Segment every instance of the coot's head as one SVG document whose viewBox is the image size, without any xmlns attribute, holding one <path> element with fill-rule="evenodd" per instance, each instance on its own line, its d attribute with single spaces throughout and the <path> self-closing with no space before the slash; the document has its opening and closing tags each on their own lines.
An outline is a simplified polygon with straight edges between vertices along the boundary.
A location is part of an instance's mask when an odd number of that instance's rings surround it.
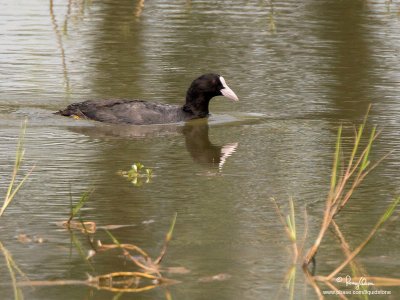
<svg viewBox="0 0 400 300">
<path fill-rule="evenodd" d="M 196 117 L 206 117 L 209 113 L 208 108 L 209 102 L 213 97 L 218 96 L 224 96 L 234 101 L 239 101 L 238 97 L 226 83 L 225 79 L 220 75 L 212 73 L 208 74 L 205 74 L 194 80 L 190 86 L 187 92 L 186 98 L 186 102 L 184 106 L 184 111 L 192 113 Z"/>
</svg>

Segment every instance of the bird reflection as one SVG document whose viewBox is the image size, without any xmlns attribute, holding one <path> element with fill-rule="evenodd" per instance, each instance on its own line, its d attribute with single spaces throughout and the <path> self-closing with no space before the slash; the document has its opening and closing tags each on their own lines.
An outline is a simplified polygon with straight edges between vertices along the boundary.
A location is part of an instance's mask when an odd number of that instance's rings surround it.
<svg viewBox="0 0 400 300">
<path fill-rule="evenodd" d="M 195 162 L 212 169 L 217 168 L 220 173 L 226 161 L 236 150 L 238 146 L 236 142 L 223 145 L 216 145 L 211 142 L 209 138 L 209 126 L 207 120 L 187 121 L 184 126 L 178 124 L 164 125 L 135 126 L 125 125 L 110 125 L 96 124 L 96 126 L 77 126 L 69 127 L 70 130 L 77 133 L 86 135 L 92 138 L 101 139 L 106 139 L 121 138 L 126 139 L 161 138 L 167 136 L 182 134 L 185 138 L 185 142 L 186 148 L 192 158 Z"/>
<path fill-rule="evenodd" d="M 209 138 L 209 128 L 208 123 L 203 122 L 199 124 L 196 122 L 189 122 L 184 125 L 183 132 L 185 139 L 186 147 L 195 162 L 205 165 L 218 166 L 219 171 L 221 171 L 223 166 L 225 163 L 227 158 L 233 154 L 236 150 L 238 143 L 231 143 L 221 146 L 212 144 Z"/>
</svg>

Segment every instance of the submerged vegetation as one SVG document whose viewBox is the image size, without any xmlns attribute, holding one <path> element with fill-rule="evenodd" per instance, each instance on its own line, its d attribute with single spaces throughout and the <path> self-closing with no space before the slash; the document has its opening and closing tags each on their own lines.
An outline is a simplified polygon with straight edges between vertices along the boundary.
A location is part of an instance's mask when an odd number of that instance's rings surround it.
<svg viewBox="0 0 400 300">
<path fill-rule="evenodd" d="M 342 232 L 336 218 L 348 203 L 355 191 L 370 172 L 378 166 L 380 162 L 389 155 L 385 155 L 374 163 L 371 163 L 371 150 L 374 142 L 379 134 L 374 126 L 366 139 L 365 134 L 368 112 L 365 119 L 355 132 L 352 150 L 347 160 L 344 159 L 345 155 L 343 145 L 342 126 L 339 127 L 337 137 L 331 177 L 330 187 L 319 233 L 312 245 L 301 260 L 302 252 L 308 233 L 307 212 L 305 208 L 304 238 L 300 244 L 297 238 L 297 231 L 295 223 L 295 210 L 291 198 L 289 204 L 290 208 L 285 220 L 281 210 L 274 199 L 278 215 L 292 244 L 293 252 L 292 265 L 288 273 L 287 280 L 290 291 L 290 299 L 294 297 L 293 290 L 296 267 L 300 262 L 308 282 L 314 289 L 319 299 L 325 298 L 318 283 L 322 283 L 342 299 L 348 299 L 340 291 L 336 285 L 345 283 L 339 273 L 343 271 L 345 267 L 350 266 L 353 281 L 371 283 L 376 286 L 400 286 L 400 278 L 386 278 L 367 275 L 366 271 L 355 260 L 356 256 L 362 251 L 374 236 L 380 227 L 390 218 L 400 202 L 400 196 L 396 197 L 379 219 L 363 242 L 353 249 L 351 249 Z M 345 258 L 330 274 L 324 276 L 315 274 L 316 255 L 330 227 L 336 236 Z M 368 299 L 368 286 L 361 284 L 361 289 L 366 289 L 364 294 Z M 360 146 L 365 138 L 367 143 L 364 147 Z M 310 265 L 314 267 L 310 270 Z"/>
</svg>

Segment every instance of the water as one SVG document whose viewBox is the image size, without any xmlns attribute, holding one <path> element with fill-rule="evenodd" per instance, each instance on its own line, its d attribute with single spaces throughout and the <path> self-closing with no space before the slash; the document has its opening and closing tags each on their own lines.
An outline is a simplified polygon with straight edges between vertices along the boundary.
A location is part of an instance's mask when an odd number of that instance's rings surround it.
<svg viewBox="0 0 400 300">
<path fill-rule="evenodd" d="M 273 197 L 285 208 L 289 197 L 293 197 L 300 229 L 304 221 L 303 208 L 307 206 L 309 229 L 308 247 L 318 232 L 327 192 L 337 127 L 342 122 L 349 137 L 353 124 L 361 122 L 369 103 L 373 104 L 369 124 L 378 124 L 383 131 L 373 150 L 373 160 L 394 151 L 367 179 L 338 219 L 344 234 L 353 248 L 362 242 L 385 209 L 399 191 L 400 140 L 399 97 L 399 4 L 370 1 L 274 1 L 272 5 L 262 1 L 63 1 L 51 2 L 18 0 L 0 3 L 0 194 L 4 195 L 11 174 L 21 120 L 28 118 L 25 161 L 21 174 L 35 164 L 33 173 L 1 220 L 1 242 L 30 280 L 86 280 L 86 274 L 97 275 L 132 269 L 131 264 L 122 260 L 118 251 L 97 254 L 90 265 L 83 259 L 90 247 L 87 239 L 77 231 L 73 235 L 55 225 L 69 217 L 70 196 L 77 202 L 82 192 L 94 189 L 82 213 L 83 218 L 99 225 L 131 225 L 111 231 L 120 242 L 137 244 L 156 258 L 176 211 L 178 215 L 173 237 L 162 265 L 186 267 L 191 273 L 164 275 L 183 282 L 168 288 L 173 299 L 284 299 L 290 296 L 283 282 L 290 265 L 290 244 L 269 198 Z M 211 101 L 211 119 L 192 124 L 123 129 L 58 117 L 51 113 L 73 102 L 108 97 L 130 97 L 176 104 L 182 103 L 187 87 L 195 77 L 210 71 L 222 74 L 241 100 L 237 104 L 220 97 Z M 361 254 L 359 260 L 371 276 L 400 277 L 398 219 L 394 219 L 378 234 Z M 113 294 L 82 286 L 47 286 L 35 288 L 23 287 L 24 299 L 111 299 Z M 326 275 L 342 261 L 343 256 L 334 236 L 329 233 L 317 256 L 317 274 Z M 153 169 L 154 177 L 150 183 L 137 187 L 116 174 L 120 170 L 127 170 L 134 161 Z M 295 288 L 295 299 L 317 299 L 313 289 L 306 284 L 302 271 L 298 269 Z M 167 290 L 159 288 L 146 293 L 122 295 L 120 299 L 163 299 Z M 43 237 L 44 243 L 21 243 L 16 239 L 19 234 Z M 0 285 L 1 299 L 13 299 L 11 285 Z M 94 237 L 110 244 L 109 236 L 100 229 Z M 388 299 L 397 299 L 400 294 L 398 287 L 382 287 L 393 293 Z M 10 283 L 9 271 L 3 271 L 1 283 Z M 218 274 L 227 274 L 220 281 L 203 279 Z M 80 254 L 72 240 L 79 240 L 83 249 Z M 223 152 L 233 152 L 220 164 L 220 158 Z M 352 274 L 347 268 L 340 275 Z M 2 270 L 8 270 L 3 259 Z"/>
</svg>

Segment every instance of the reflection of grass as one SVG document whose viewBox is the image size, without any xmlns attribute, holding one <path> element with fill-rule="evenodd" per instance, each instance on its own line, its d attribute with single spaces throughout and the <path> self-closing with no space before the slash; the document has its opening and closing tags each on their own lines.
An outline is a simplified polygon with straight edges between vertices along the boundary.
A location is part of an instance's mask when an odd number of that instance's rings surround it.
<svg viewBox="0 0 400 300">
<path fill-rule="evenodd" d="M 49 10 L 53 29 L 56 35 L 56 40 L 58 44 L 58 48 L 60 49 L 61 60 L 63 69 L 63 75 L 66 92 L 68 95 L 70 92 L 70 82 L 69 78 L 67 65 L 65 52 L 63 42 L 62 31 L 60 30 L 56 20 L 56 16 L 54 12 L 54 7 L 53 0 L 50 0 L 49 6 Z M 68 7 L 68 11 L 67 9 L 68 15 L 70 12 L 71 2 L 69 0 Z M 66 30 L 67 26 L 67 21 L 65 21 L 64 26 L 64 30 Z"/>
<path fill-rule="evenodd" d="M 22 163 L 24 156 L 25 151 L 23 145 L 24 147 L 24 140 L 26 129 L 27 120 L 25 121 L 22 126 L 17 148 L 15 162 L 11 178 L 3 204 L 0 210 L 0 218 L 4 212 L 13 200 L 15 196 L 24 183 L 31 173 L 33 171 L 34 167 L 31 168 L 17 185 L 16 179 Z"/>
<path fill-rule="evenodd" d="M 367 281 L 371 281 L 376 285 L 400 285 L 400 280 L 396 278 L 387 278 L 366 276 L 366 270 L 354 260 L 374 236 L 378 230 L 392 215 L 395 209 L 400 204 L 400 197 L 397 197 L 389 206 L 379 219 L 363 242 L 352 250 L 346 240 L 337 223 L 335 218 L 343 209 L 348 203 L 354 193 L 366 177 L 386 156 L 372 164 L 370 155 L 373 144 L 379 134 L 374 126 L 368 137 L 365 137 L 365 131 L 367 115 L 362 123 L 355 132 L 353 146 L 346 162 L 343 153 L 343 147 L 342 126 L 339 127 L 337 137 L 331 177 L 330 190 L 326 202 L 323 219 L 319 233 L 304 258 L 302 263 L 305 274 L 308 281 L 313 287 L 320 299 L 324 298 L 318 283 L 322 282 L 333 291 L 339 291 L 335 284 L 335 278 L 349 264 L 355 281 L 361 278 Z M 329 228 L 332 228 L 337 238 L 345 257 L 344 261 L 336 266 L 336 267 L 328 276 L 315 275 L 314 271 L 310 271 L 308 267 L 312 262 L 314 266 L 316 254 Z M 293 201 L 290 201 L 290 212 L 286 218 L 286 222 L 282 222 L 289 237 L 293 245 L 293 261 L 296 261 L 300 248 L 297 242 Z M 293 297 L 293 284 L 294 272 L 292 268 L 289 273 L 288 280 L 291 292 L 291 300 Z M 278 207 L 278 211 L 281 222 L 284 218 Z M 340 295 L 342 299 L 347 299 L 344 295 Z M 367 287 L 360 286 L 361 289 L 367 289 Z M 364 141 L 366 146 L 361 146 Z"/>
<path fill-rule="evenodd" d="M 276 13 L 274 9 L 273 2 L 272 0 L 268 1 L 267 0 L 267 4 L 270 8 L 269 17 L 269 29 L 271 33 L 276 33 L 276 21 L 275 17 Z"/>
<path fill-rule="evenodd" d="M 135 11 L 134 13 L 135 17 L 139 20 L 141 16 L 144 6 L 144 2 L 146 1 L 143 0 L 139 0 L 136 5 Z"/>
<path fill-rule="evenodd" d="M 296 274 L 298 261 L 302 254 L 304 246 L 308 231 L 308 223 L 307 212 L 308 211 L 304 210 L 305 217 L 304 232 L 301 243 L 299 243 L 298 234 L 298 228 L 296 227 L 295 214 L 295 208 L 294 203 L 292 198 L 289 199 L 289 212 L 285 217 L 283 214 L 281 209 L 274 198 L 271 198 L 275 206 L 277 214 L 286 232 L 287 236 L 290 241 L 292 245 L 292 260 L 291 265 L 285 277 L 286 286 L 289 291 L 290 299 L 294 299 L 295 294 L 294 290 L 295 286 Z M 279 290 L 276 296 L 276 299 L 279 299 L 281 290 Z"/>
<path fill-rule="evenodd" d="M 167 278 L 162 275 L 161 263 L 166 253 L 170 241 L 172 237 L 177 215 L 175 215 L 169 229 L 165 237 L 163 246 L 158 257 L 154 259 L 144 250 L 133 244 L 120 243 L 115 236 L 108 231 L 106 231 L 112 240 L 113 244 L 102 244 L 99 240 L 96 246 L 90 241 L 92 250 L 90 250 L 87 259 L 89 259 L 96 255 L 113 250 L 118 249 L 122 250 L 124 257 L 128 262 L 132 262 L 135 267 L 136 265 L 137 270 L 127 271 L 117 271 L 101 275 L 91 276 L 86 280 L 66 280 L 44 281 L 38 281 L 20 282 L 17 286 L 47 286 L 70 285 L 82 285 L 94 288 L 98 290 L 105 290 L 116 293 L 115 299 L 118 299 L 122 293 L 134 293 L 146 291 L 162 286 L 169 285 L 177 283 L 177 281 Z M 84 251 L 82 244 L 75 239 L 74 243 L 78 248 L 79 252 L 82 258 Z M 166 298 L 171 299 L 169 292 L 166 290 Z M 83 233 L 86 235 L 90 232 L 84 231 Z M 80 207 L 78 204 L 75 208 Z"/>
<path fill-rule="evenodd" d="M 0 250 L 3 254 L 5 258 L 7 267 L 11 278 L 13 289 L 14 295 L 14 299 L 17 300 L 24 300 L 23 295 L 21 290 L 18 286 L 16 277 L 17 273 L 22 276 L 27 280 L 28 280 L 25 274 L 22 272 L 14 261 L 11 254 L 8 251 L 3 245 L 0 241 Z"/>
<path fill-rule="evenodd" d="M 285 229 L 287 235 L 292 244 L 292 260 L 293 264 L 295 264 L 302 252 L 304 244 L 307 234 L 307 214 L 306 210 L 304 211 L 305 215 L 305 230 L 302 243 L 300 245 L 298 240 L 297 233 L 295 218 L 295 209 L 292 197 L 289 200 L 289 204 L 290 210 L 285 218 L 283 214 L 275 199 L 273 197 L 272 200 L 275 206 L 276 210 L 281 222 Z"/>
</svg>

